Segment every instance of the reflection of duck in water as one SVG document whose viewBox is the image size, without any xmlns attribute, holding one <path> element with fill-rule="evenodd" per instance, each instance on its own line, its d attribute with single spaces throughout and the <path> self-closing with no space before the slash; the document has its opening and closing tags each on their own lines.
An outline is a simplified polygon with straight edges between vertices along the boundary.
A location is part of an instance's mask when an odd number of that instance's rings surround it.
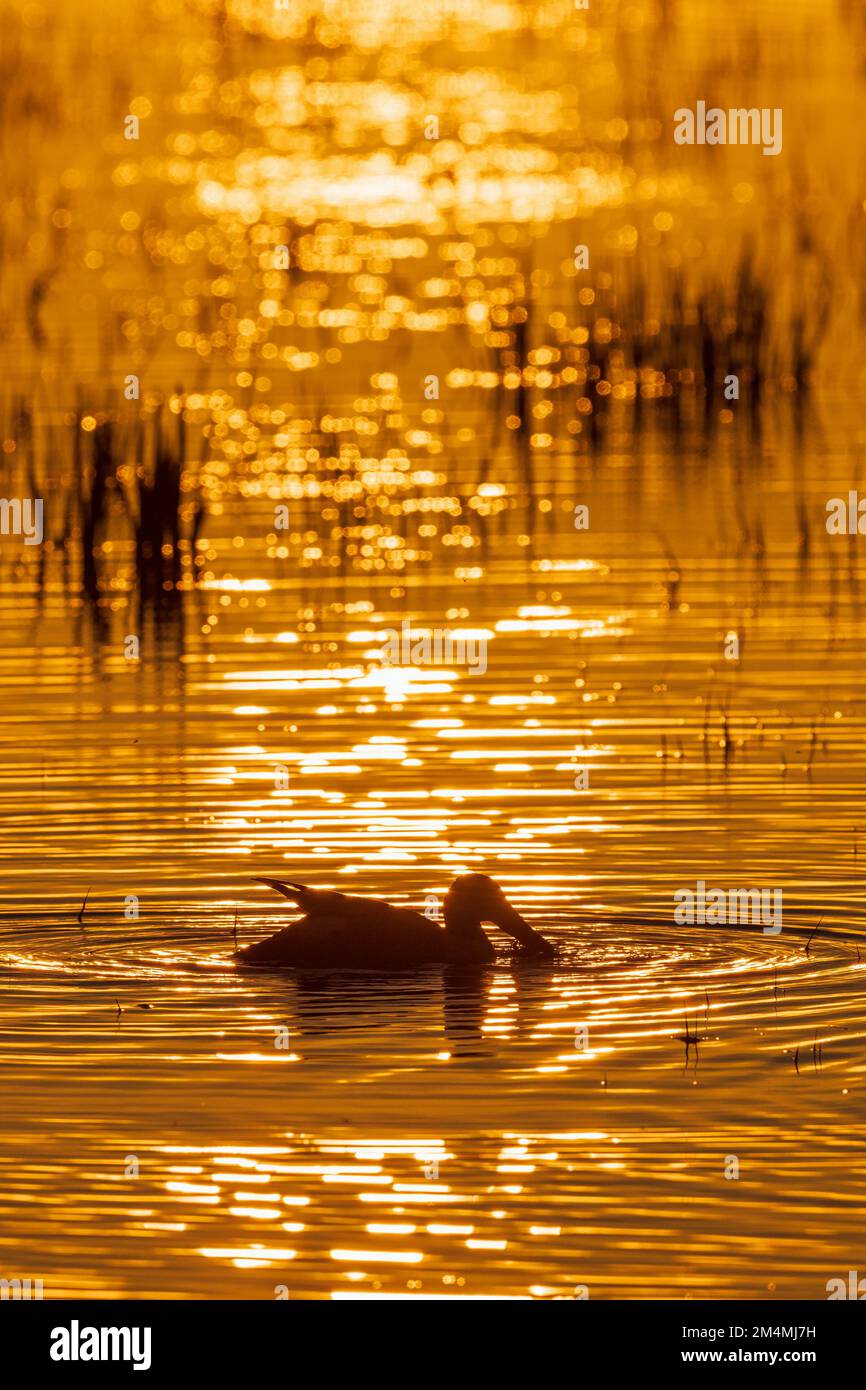
<svg viewBox="0 0 866 1390">
<path fill-rule="evenodd" d="M 531 953 L 550 955 L 554 948 L 511 907 L 498 885 L 484 874 L 468 874 L 457 877 L 444 900 L 444 928 L 411 910 L 394 907 L 383 901 L 346 895 L 268 879 L 259 879 L 295 902 L 307 913 L 302 919 L 258 943 L 237 951 L 238 960 L 253 965 L 388 970 L 399 970 L 437 963 L 453 964 L 489 962 L 496 954 L 481 924 L 488 921 L 506 931 Z"/>
</svg>

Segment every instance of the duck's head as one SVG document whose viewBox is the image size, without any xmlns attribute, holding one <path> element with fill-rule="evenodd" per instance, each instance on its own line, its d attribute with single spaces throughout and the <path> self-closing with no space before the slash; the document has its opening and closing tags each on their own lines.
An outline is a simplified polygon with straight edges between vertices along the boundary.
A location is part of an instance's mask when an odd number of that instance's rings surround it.
<svg viewBox="0 0 866 1390">
<path fill-rule="evenodd" d="M 457 933 L 479 930 L 482 922 L 491 923 L 514 937 L 521 945 L 539 953 L 552 954 L 554 948 L 541 934 L 534 930 L 511 905 L 496 881 L 484 874 L 474 873 L 457 877 L 446 895 L 444 902 L 444 915 L 446 930 Z"/>
</svg>

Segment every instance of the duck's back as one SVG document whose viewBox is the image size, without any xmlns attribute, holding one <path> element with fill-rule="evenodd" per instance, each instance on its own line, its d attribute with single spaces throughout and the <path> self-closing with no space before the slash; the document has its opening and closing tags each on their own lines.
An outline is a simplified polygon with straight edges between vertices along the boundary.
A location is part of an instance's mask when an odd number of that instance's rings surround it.
<svg viewBox="0 0 866 1390">
<path fill-rule="evenodd" d="M 245 963 L 261 965 L 285 965 L 315 968 L 338 967 L 352 969 L 400 969 L 453 960 L 452 942 L 446 932 L 419 914 L 383 905 L 377 914 L 358 912 L 308 915 L 263 941 L 241 950 L 238 954 Z"/>
</svg>

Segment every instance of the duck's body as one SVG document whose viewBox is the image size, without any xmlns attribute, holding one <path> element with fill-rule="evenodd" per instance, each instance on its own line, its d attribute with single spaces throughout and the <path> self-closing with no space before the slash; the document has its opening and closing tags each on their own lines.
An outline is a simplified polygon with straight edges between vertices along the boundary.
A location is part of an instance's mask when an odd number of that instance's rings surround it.
<svg viewBox="0 0 866 1390">
<path fill-rule="evenodd" d="M 482 920 L 493 921 L 528 948 L 548 954 L 553 948 L 512 909 L 494 882 L 482 875 L 466 875 L 457 879 L 445 899 L 444 927 L 411 910 L 394 907 L 384 901 L 318 890 L 270 879 L 260 880 L 301 905 L 307 915 L 265 940 L 237 951 L 238 958 L 247 965 L 389 970 L 405 970 L 435 964 L 479 964 L 495 960 L 495 952 L 481 925 Z"/>
</svg>

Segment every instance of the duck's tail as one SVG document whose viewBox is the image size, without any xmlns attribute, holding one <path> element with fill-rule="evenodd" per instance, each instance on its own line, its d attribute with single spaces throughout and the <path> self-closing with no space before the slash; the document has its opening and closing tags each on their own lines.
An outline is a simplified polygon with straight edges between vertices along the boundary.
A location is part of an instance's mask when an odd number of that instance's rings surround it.
<svg viewBox="0 0 866 1390">
<path fill-rule="evenodd" d="M 285 897 L 298 902 L 303 906 L 304 895 L 312 891 L 300 884 L 281 881 L 269 878 L 257 878 L 252 881 L 264 884 L 274 889 Z"/>
<path fill-rule="evenodd" d="M 301 884 L 287 882 L 270 878 L 255 878 L 254 881 L 267 885 L 298 905 L 308 916 L 321 917 L 338 911 L 345 910 L 347 899 L 344 895 L 330 890 L 315 889 Z"/>
</svg>

